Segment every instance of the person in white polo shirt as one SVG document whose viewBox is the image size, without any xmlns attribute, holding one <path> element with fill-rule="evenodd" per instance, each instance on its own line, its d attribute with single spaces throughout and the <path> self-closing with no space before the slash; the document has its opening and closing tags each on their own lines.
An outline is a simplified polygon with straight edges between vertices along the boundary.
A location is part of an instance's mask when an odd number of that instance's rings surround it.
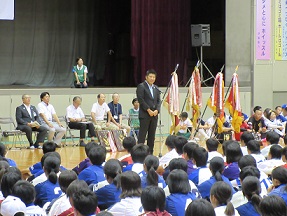
<svg viewBox="0 0 287 216">
<path fill-rule="evenodd" d="M 65 135 L 66 131 L 66 129 L 61 123 L 52 104 L 49 103 L 50 99 L 50 94 L 47 92 L 42 92 L 40 96 L 41 101 L 38 105 L 38 111 L 40 116 L 41 124 L 49 130 L 48 139 L 48 141 L 54 141 L 54 143 L 58 146 L 56 147 L 61 147 L 61 140 L 64 135 Z M 55 132 L 57 132 L 57 133 L 54 139 L 54 136 Z"/>
<path fill-rule="evenodd" d="M 103 94 L 98 94 L 97 98 L 98 100 L 98 102 L 93 104 L 91 112 L 92 121 L 93 121 L 95 125 L 95 129 L 98 130 L 106 129 L 111 130 L 115 130 L 119 129 L 112 121 L 114 120 L 110 111 L 110 109 L 105 101 L 105 95 Z M 107 115 L 107 120 L 105 120 L 105 115 Z"/>
</svg>

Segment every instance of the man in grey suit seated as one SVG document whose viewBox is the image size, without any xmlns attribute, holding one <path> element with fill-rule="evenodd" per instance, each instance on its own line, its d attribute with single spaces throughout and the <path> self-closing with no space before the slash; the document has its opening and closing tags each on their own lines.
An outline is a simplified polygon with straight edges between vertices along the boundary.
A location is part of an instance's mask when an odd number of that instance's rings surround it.
<svg viewBox="0 0 287 216">
<path fill-rule="evenodd" d="M 41 144 L 43 144 L 44 140 L 47 135 L 47 131 L 48 131 L 45 127 L 41 126 L 40 125 L 40 121 L 38 112 L 35 106 L 34 106 L 30 104 L 31 98 L 29 95 L 25 94 L 22 97 L 23 104 L 17 107 L 16 110 L 16 115 L 17 129 L 22 131 L 26 133 L 26 136 L 30 144 L 30 149 L 38 148 L 42 148 Z M 37 138 L 34 144 L 33 145 L 32 135 L 32 131 L 38 131 Z"/>
</svg>

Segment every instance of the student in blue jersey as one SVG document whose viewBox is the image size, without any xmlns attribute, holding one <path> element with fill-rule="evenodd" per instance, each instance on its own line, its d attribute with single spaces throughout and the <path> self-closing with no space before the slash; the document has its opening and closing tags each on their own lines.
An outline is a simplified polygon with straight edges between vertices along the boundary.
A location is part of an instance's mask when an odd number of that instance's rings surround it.
<svg viewBox="0 0 287 216">
<path fill-rule="evenodd" d="M 39 207 L 43 207 L 45 203 L 50 202 L 54 199 L 59 197 L 62 193 L 58 182 L 58 178 L 57 174 L 59 171 L 60 165 L 60 161 L 58 157 L 50 156 L 45 159 L 44 164 L 44 172 L 47 178 L 47 180 L 43 182 L 36 185 L 35 187 L 36 193 L 36 197 L 35 204 L 41 206 Z"/>
<path fill-rule="evenodd" d="M 195 185 L 199 185 L 210 178 L 212 175 L 211 171 L 210 170 L 207 166 L 208 152 L 202 147 L 197 147 L 199 148 L 195 148 L 193 152 L 193 160 L 197 167 L 197 169 L 191 173 L 188 177 Z"/>
<path fill-rule="evenodd" d="M 80 180 L 85 180 L 88 185 L 92 184 L 96 184 L 102 181 L 105 181 L 104 173 L 102 164 L 105 162 L 106 156 L 106 150 L 104 146 L 99 145 L 90 149 L 88 156 L 90 160 L 93 165 L 88 167 L 81 172 L 78 176 L 79 181 Z"/>
<path fill-rule="evenodd" d="M 122 189 L 122 192 L 120 196 L 121 200 L 112 206 L 107 210 L 115 216 L 120 216 L 124 215 L 127 216 L 131 216 L 140 215 L 142 212 L 142 206 L 140 198 L 142 190 L 141 189 L 141 181 L 139 176 L 136 172 L 132 171 L 129 171 L 122 173 L 120 177 L 120 181 Z"/>
<path fill-rule="evenodd" d="M 242 185 L 242 189 L 243 195 L 247 198 L 248 202 L 236 208 L 239 214 L 243 216 L 260 216 L 259 210 L 259 206 L 261 199 L 260 194 L 261 190 L 260 183 L 257 177 L 252 176 L 248 176 L 243 180 Z"/>
<path fill-rule="evenodd" d="M 279 197 L 274 195 L 272 196 L 268 196 L 264 197 L 260 203 L 259 207 L 261 215 L 262 216 L 286 216 L 287 214 L 287 209 L 286 205 L 282 199 Z"/>
<path fill-rule="evenodd" d="M 85 151 L 87 158 L 86 158 L 82 161 L 77 166 L 72 169 L 74 171 L 79 175 L 81 171 L 82 171 L 86 168 L 92 165 L 92 163 L 91 163 L 89 158 L 88 157 L 90 149 L 98 145 L 96 142 L 92 141 L 86 144 L 88 145 L 85 145 Z"/>
<path fill-rule="evenodd" d="M 7 153 L 7 151 L 6 146 L 2 143 L 0 141 L 0 156 L 6 159 L 10 166 L 17 167 L 16 162 L 13 160 L 5 157 Z"/>
<path fill-rule="evenodd" d="M 70 170 L 64 170 L 59 176 L 59 184 L 61 189 L 63 193 L 57 198 L 53 200 L 52 201 L 46 209 L 46 211 L 47 215 L 51 216 L 58 215 L 68 215 L 68 213 L 72 213 L 72 209 L 71 211 L 72 206 L 70 204 L 69 199 L 67 195 L 67 189 L 72 182 L 76 180 L 77 180 L 77 175 L 74 171 Z"/>
<path fill-rule="evenodd" d="M 166 182 L 169 188 L 170 194 L 170 195 L 166 197 L 166 208 L 165 208 L 171 215 L 175 216 L 179 216 L 184 215 L 185 210 L 186 208 L 190 203 L 191 202 L 196 199 L 195 193 L 191 193 L 191 188 L 188 179 L 188 177 L 187 173 L 182 170 L 178 169 L 174 169 L 176 170 L 171 171 L 168 177 Z"/>
<path fill-rule="evenodd" d="M 278 167 L 274 169 L 273 170 L 271 175 L 272 179 L 272 184 L 268 189 L 268 195 L 276 195 L 281 196 L 284 192 L 286 190 L 287 180 L 287 169 L 283 167 Z"/>
<path fill-rule="evenodd" d="M 227 166 L 225 168 L 223 172 L 223 175 L 229 179 L 231 181 L 238 178 L 239 176 L 240 171 L 238 166 L 238 162 L 243 155 L 239 144 L 235 141 L 231 142 L 225 146 L 225 153 Z"/>
<path fill-rule="evenodd" d="M 139 173 L 139 175 L 141 178 L 141 185 L 143 189 L 150 185 L 157 186 L 161 188 L 167 187 L 166 186 L 166 184 L 162 176 L 158 175 L 156 171 L 159 165 L 159 160 L 156 156 L 150 155 L 149 155 L 145 158 L 143 166 L 144 168 L 144 170 L 143 171 Z"/>
<path fill-rule="evenodd" d="M 22 179 L 21 176 L 21 171 L 19 174 L 18 170 L 11 170 L 10 172 L 8 168 L 7 171 L 3 176 L 1 182 L 1 191 L 4 198 L 8 197 L 7 196 L 12 194 L 12 190 L 14 185 L 19 181 Z"/>
<path fill-rule="evenodd" d="M 34 176 L 35 177 L 31 182 L 34 186 L 47 180 L 47 177 L 45 173 L 43 167 L 42 170 L 37 172 Z M 61 163 L 61 157 L 59 153 L 57 152 L 49 152 L 45 154 L 44 154 L 41 159 L 41 166 L 44 167 L 44 163 L 47 158 L 51 156 L 56 157 L 60 160 Z M 59 171 L 61 171 L 57 174 L 59 175 L 62 170 L 65 170 L 65 168 L 61 166 L 60 167 Z"/>
<path fill-rule="evenodd" d="M 72 73 L 73 71 L 74 77 L 74 86 L 77 88 L 86 88 L 88 87 L 87 80 L 87 76 L 88 70 L 86 66 L 84 65 L 83 64 L 83 59 L 80 57 L 79 56 L 76 60 L 76 64 L 78 65 L 73 66 Z"/>
<path fill-rule="evenodd" d="M 232 191 L 230 185 L 225 182 L 221 181 L 217 181 L 212 187 L 210 191 L 210 200 L 215 212 L 216 216 L 237 216 L 239 215 L 236 209 L 234 209 L 234 207 L 230 201 L 232 196 Z"/>
<path fill-rule="evenodd" d="M 138 174 L 143 171 L 143 164 L 145 159 L 149 154 L 149 147 L 146 145 L 142 144 L 138 144 L 134 146 L 131 151 L 131 155 L 133 162 L 133 164 L 130 164 L 126 166 L 123 170 L 123 172 L 129 171 L 133 171 L 137 173 Z"/>
<path fill-rule="evenodd" d="M 120 162 L 116 159 L 110 159 L 105 163 L 104 168 L 104 173 L 107 180 L 106 184 L 102 185 L 102 188 L 99 184 L 95 185 L 94 184 L 93 190 L 96 194 L 98 199 L 98 207 L 102 210 L 106 209 L 118 202 L 120 201 L 120 196 L 122 191 L 120 187 L 120 176 L 122 172 L 122 167 Z"/>
<path fill-rule="evenodd" d="M 79 216 L 95 216 L 96 211 L 98 202 L 96 195 L 91 190 L 87 189 L 81 189 L 72 195 L 70 200 L 71 204 L 74 208 L 74 215 Z"/>
<path fill-rule="evenodd" d="M 199 185 L 198 184 L 198 189 L 202 197 L 203 198 L 209 200 L 210 194 L 210 190 L 213 184 L 219 181 L 223 181 L 230 185 L 230 186 L 232 190 L 232 194 L 236 193 L 235 192 L 228 178 L 225 177 L 222 173 L 224 169 L 224 162 L 222 158 L 220 157 L 215 157 L 211 159 L 209 167 L 212 173 L 212 177 L 208 180 Z"/>
<path fill-rule="evenodd" d="M 186 216 L 194 216 L 198 215 L 211 216 L 215 216 L 215 212 L 213 206 L 212 207 L 211 203 L 204 199 L 199 199 L 195 200 L 191 203 L 189 205 L 186 210 L 185 215 Z"/>
<path fill-rule="evenodd" d="M 260 145 L 259 141 L 255 140 L 250 140 L 247 144 L 247 148 L 248 154 L 249 154 L 255 158 L 257 164 L 261 162 L 264 162 L 266 160 L 264 156 L 261 154 L 260 149 Z"/>
<path fill-rule="evenodd" d="M 46 214 L 43 209 L 38 206 L 35 205 L 34 202 L 36 194 L 36 192 L 34 186 L 30 183 L 24 180 L 19 180 L 14 186 L 12 191 L 12 195 L 21 199 L 21 200 L 26 206 L 26 216 L 35 216 L 33 215 L 42 216 L 46 216 Z"/>
<path fill-rule="evenodd" d="M 166 199 L 165 194 L 162 188 L 160 188 L 157 186 L 147 186 L 142 192 L 141 197 L 141 201 L 143 208 L 145 212 L 144 216 L 170 216 L 170 215 L 165 209 L 165 201 Z"/>
<path fill-rule="evenodd" d="M 48 141 L 44 143 L 43 146 L 42 151 L 43 149 L 43 154 L 45 154 L 49 152 L 55 152 L 56 148 L 56 144 L 55 143 L 51 141 Z M 42 166 L 41 162 L 38 162 L 36 163 L 30 167 L 29 168 L 30 173 L 33 175 L 34 175 L 40 171 L 42 171 L 43 166 Z M 32 180 L 31 177 L 30 180 Z"/>
<path fill-rule="evenodd" d="M 186 160 L 188 165 L 187 172 L 188 175 L 192 173 L 195 169 L 196 171 L 196 167 L 192 160 L 192 158 L 193 152 L 195 148 L 199 147 L 199 145 L 193 142 L 190 142 L 186 143 L 183 147 L 183 156 L 185 160 Z"/>
</svg>

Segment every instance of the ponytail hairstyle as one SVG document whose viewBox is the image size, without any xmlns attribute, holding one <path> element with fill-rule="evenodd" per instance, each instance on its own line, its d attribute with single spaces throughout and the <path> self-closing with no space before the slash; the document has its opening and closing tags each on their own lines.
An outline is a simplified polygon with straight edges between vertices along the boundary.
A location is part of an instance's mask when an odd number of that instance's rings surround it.
<svg viewBox="0 0 287 216">
<path fill-rule="evenodd" d="M 144 162 L 145 168 L 146 166 L 147 176 L 147 185 L 159 186 L 158 185 L 158 173 L 157 175 L 156 171 L 159 165 L 159 160 L 156 156 L 150 155 L 149 155 L 145 158 Z"/>
<path fill-rule="evenodd" d="M 104 166 L 104 172 L 106 176 L 107 180 L 109 178 L 113 179 L 113 184 L 116 185 L 119 190 L 120 186 L 120 176 L 122 172 L 122 166 L 118 159 L 111 159 L 107 161 Z"/>
<path fill-rule="evenodd" d="M 215 157 L 211 159 L 210 163 L 210 167 L 209 167 L 211 171 L 213 176 L 215 177 L 216 181 L 223 181 L 222 177 L 222 173 L 224 170 L 224 160 L 220 157 Z"/>
<path fill-rule="evenodd" d="M 261 188 L 260 183 L 257 177 L 253 176 L 249 176 L 245 177 L 242 183 L 242 189 L 243 195 L 249 200 L 247 201 L 251 201 L 255 208 L 258 213 L 259 211 L 259 205 L 261 201 L 261 198 L 259 194 L 261 193 Z"/>
<path fill-rule="evenodd" d="M 224 213 L 228 216 L 232 216 L 235 214 L 235 210 L 234 207 L 230 201 L 232 197 L 232 189 L 230 185 L 223 181 L 218 181 L 211 187 L 210 194 L 210 199 L 212 202 L 212 195 L 217 201 L 217 206 L 224 205 L 226 205 L 226 208 Z"/>
<path fill-rule="evenodd" d="M 57 173 L 59 172 L 60 165 L 60 161 L 58 157 L 50 156 L 46 158 L 44 162 L 44 170 L 49 181 L 55 184 L 57 183 L 58 179 Z"/>
</svg>

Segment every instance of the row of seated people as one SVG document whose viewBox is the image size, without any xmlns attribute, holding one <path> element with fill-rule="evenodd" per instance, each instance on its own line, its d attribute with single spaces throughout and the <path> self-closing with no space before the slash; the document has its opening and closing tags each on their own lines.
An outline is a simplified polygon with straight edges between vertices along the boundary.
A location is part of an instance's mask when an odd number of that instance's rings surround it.
<svg viewBox="0 0 287 216">
<path fill-rule="evenodd" d="M 271 200 L 277 202 L 275 206 L 282 203 L 286 212 L 287 192 L 287 171 L 286 167 L 287 147 L 283 147 L 278 144 L 279 138 L 277 133 L 270 131 L 267 135 L 267 139 L 270 143 L 267 159 L 260 153 L 260 143 L 254 139 L 252 133 L 244 132 L 241 137 L 241 144 L 232 140 L 222 143 L 223 155 L 218 152 L 218 140 L 211 138 L 206 140 L 207 150 L 179 136 L 169 136 L 165 143 L 169 151 L 163 157 L 158 158 L 149 154 L 148 146 L 141 144 L 136 144 L 134 137 L 126 137 L 122 143 L 130 154 L 120 159 L 111 159 L 105 162 L 107 149 L 93 142 L 88 143 L 85 147 L 87 158 L 71 171 L 62 171 L 60 155 L 55 150 L 55 143 L 45 143 L 43 150 L 44 154 L 39 164 L 32 166 L 30 170 L 35 175 L 29 179 L 36 189 L 35 204 L 40 206 L 48 215 L 62 215 L 63 212 L 72 211 L 72 205 L 77 210 L 69 193 L 67 182 L 82 180 L 89 189 L 94 192 L 97 200 L 98 211 L 105 210 L 113 215 L 134 215 L 147 214 L 151 211 L 156 214 L 168 212 L 172 215 L 183 215 L 187 214 L 195 201 L 203 199 L 207 201 L 198 202 L 207 206 L 209 201 L 213 207 L 213 213 L 204 215 L 269 215 L 264 208 L 264 200 L 270 200 L 266 202 L 271 206 Z M 162 194 L 162 198 L 155 199 L 162 202 L 159 209 L 157 202 L 150 198 L 154 204 L 152 208 L 146 208 L 142 197 L 146 191 Z M 18 182 L 3 175 L 1 183 L 1 187 L 4 198 L 11 194 L 17 196 L 13 191 L 13 183 L 6 187 L 2 182 Z M 3 188 L 9 189 L 10 193 L 3 192 Z M 157 195 L 150 194 L 151 198 Z M 247 154 L 243 149 L 247 148 Z M 4 177 L 9 179 L 3 180 Z"/>
<path fill-rule="evenodd" d="M 66 127 L 64 127 L 60 121 L 52 104 L 50 104 L 50 94 L 47 92 L 43 92 L 40 96 L 41 101 L 38 105 L 37 108 L 31 104 L 31 97 L 25 93 L 22 97 L 23 104 L 16 108 L 16 115 L 17 129 L 25 132 L 31 149 L 37 148 L 41 148 L 44 141 L 47 135 L 48 141 L 54 141 L 58 147 L 61 147 L 61 142 L 62 138 L 66 133 Z M 119 95 L 116 93 L 112 95 L 113 101 L 107 104 L 105 101 L 105 95 L 100 93 L 97 97 L 98 102 L 93 104 L 91 111 L 91 118 L 92 122 L 89 122 L 86 118 L 80 106 L 82 101 L 81 97 L 77 96 L 73 98 L 73 104 L 67 107 L 66 112 L 66 118 L 69 128 L 80 130 L 80 146 L 86 146 L 84 141 L 86 134 L 86 130 L 88 129 L 92 142 L 96 135 L 95 130 L 103 130 L 101 129 L 113 130 L 124 129 L 129 136 L 131 128 L 122 122 L 122 107 L 119 101 Z M 134 106 L 129 112 L 134 116 L 138 114 L 139 104 L 136 98 L 132 102 Z M 137 118 L 133 118 L 131 122 L 133 129 L 139 129 L 139 121 Z M 35 143 L 33 143 L 32 135 L 32 131 L 38 131 Z M 105 120 L 105 116 L 107 116 L 107 120 Z"/>
<path fill-rule="evenodd" d="M 253 132 L 259 141 L 266 138 L 266 132 L 270 131 L 274 131 L 278 134 L 283 138 L 286 133 L 287 111 L 287 105 L 283 104 L 282 106 L 276 106 L 274 110 L 267 108 L 263 111 L 262 106 L 256 106 L 254 107 L 252 116 L 250 117 L 243 113 L 242 116 L 241 133 L 234 133 L 234 138 L 238 141 L 240 140 L 240 136 L 244 131 Z M 184 112 L 180 114 L 179 131 L 177 134 L 185 137 L 188 139 L 194 139 L 194 135 L 197 135 L 197 138 L 205 140 L 216 135 L 218 139 L 224 140 L 224 138 L 217 134 L 216 128 L 214 128 L 217 116 L 215 114 L 209 118 L 205 121 L 200 119 L 197 126 L 196 125 L 197 132 L 195 132 L 195 128 L 192 128 L 192 124 L 187 112 Z M 231 124 L 232 118 L 231 116 L 225 114 L 225 121 L 223 125 L 223 132 L 226 133 L 226 132 L 233 133 L 234 130 Z"/>
</svg>

